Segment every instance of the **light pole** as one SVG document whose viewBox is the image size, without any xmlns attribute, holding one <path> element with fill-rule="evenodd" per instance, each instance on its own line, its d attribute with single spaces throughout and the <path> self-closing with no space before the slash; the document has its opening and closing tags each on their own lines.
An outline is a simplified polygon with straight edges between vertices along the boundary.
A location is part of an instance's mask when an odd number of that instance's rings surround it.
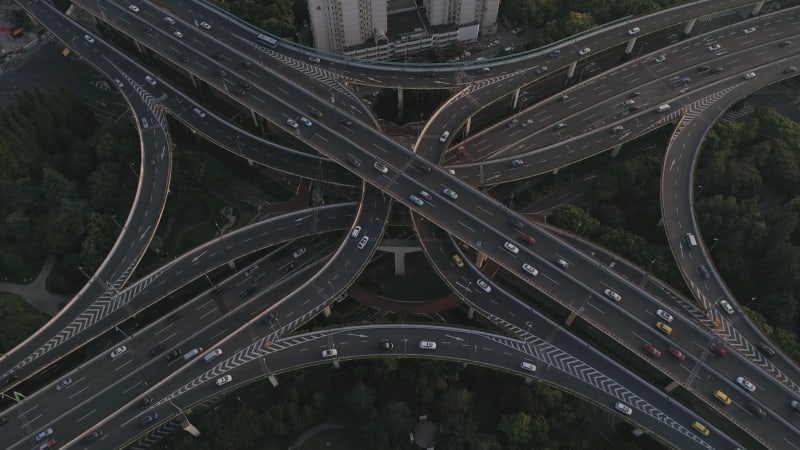
<svg viewBox="0 0 800 450">
<path fill-rule="evenodd" d="M 123 228 L 120 224 L 116 219 L 116 215 L 112 215 L 111 217 L 114 223 L 122 230 Z"/>
<path fill-rule="evenodd" d="M 714 242 L 709 250 L 709 255 L 713 250 L 715 246 L 716 246 L 719 241 L 719 238 L 714 238 L 713 240 Z"/>
<path fill-rule="evenodd" d="M 139 178 L 139 174 L 138 173 L 134 168 L 134 162 L 130 162 L 129 165 L 129 167 L 133 173 L 136 178 Z"/>
<path fill-rule="evenodd" d="M 751 303 L 753 303 L 756 299 L 757 301 L 757 297 L 751 297 L 750 301 L 745 305 L 745 307 L 749 307 Z"/>
<path fill-rule="evenodd" d="M 242 150 L 240 144 L 240 135 L 237 135 L 235 140 L 237 148 L 238 151 L 240 155 L 242 154 Z"/>
<path fill-rule="evenodd" d="M 118 333 L 119 332 L 124 335 L 126 339 L 129 339 L 131 337 L 129 336 L 117 326 L 116 325 L 115 329 Z"/>
<path fill-rule="evenodd" d="M 699 185 L 697 186 L 698 190 L 695 196 L 695 199 L 699 198 L 700 195 L 703 189 L 703 186 L 701 185 Z"/>
</svg>

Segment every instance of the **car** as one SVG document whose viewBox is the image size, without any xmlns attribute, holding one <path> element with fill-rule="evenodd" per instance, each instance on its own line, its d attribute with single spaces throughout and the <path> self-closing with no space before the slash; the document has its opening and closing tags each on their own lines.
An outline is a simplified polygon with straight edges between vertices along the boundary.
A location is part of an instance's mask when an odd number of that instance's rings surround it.
<svg viewBox="0 0 800 450">
<path fill-rule="evenodd" d="M 639 92 L 632 92 L 628 94 L 628 98 L 633 98 L 637 97 L 642 94 Z"/>
<path fill-rule="evenodd" d="M 626 107 L 632 106 L 635 104 L 635 100 L 631 99 L 630 99 L 623 101 L 623 106 Z"/>
<path fill-rule="evenodd" d="M 85 442 L 92 442 L 100 438 L 105 434 L 102 430 L 96 430 L 85 438 Z"/>
<path fill-rule="evenodd" d="M 203 21 L 201 23 L 200 21 L 200 26 L 203 28 L 207 30 L 209 30 L 211 29 L 211 25 L 207 22 Z"/>
<path fill-rule="evenodd" d="M 119 79 L 116 78 L 113 80 L 115 84 L 118 88 L 123 88 L 124 86 L 123 82 Z"/>
<path fill-rule="evenodd" d="M 492 289 L 491 288 L 491 287 L 487 282 L 482 279 L 477 279 L 476 283 L 481 289 L 487 293 L 490 293 Z"/>
<path fill-rule="evenodd" d="M 0 425 L 2 425 L 8 422 L 9 420 L 7 416 L 3 416 L 1 417 L 0 418 Z"/>
<path fill-rule="evenodd" d="M 550 69 L 546 66 L 541 66 L 536 69 L 536 74 L 541 74 L 548 71 Z"/>
<path fill-rule="evenodd" d="M 715 343 L 711 343 L 709 346 L 709 350 L 713 353 L 721 357 L 722 357 L 726 356 L 727 352 L 727 350 L 720 344 Z"/>
<path fill-rule="evenodd" d="M 49 427 L 39 432 L 35 437 L 35 441 L 39 442 L 41 441 L 47 437 L 53 434 L 54 430 L 50 427 Z"/>
<path fill-rule="evenodd" d="M 429 201 L 433 200 L 433 196 L 429 193 L 428 192 L 423 190 L 424 191 L 420 191 L 418 195 L 424 199 L 428 201 Z"/>
<path fill-rule="evenodd" d="M 553 58 L 561 55 L 561 51 L 558 49 L 554 50 L 553 50 L 549 53 L 549 57 Z"/>
<path fill-rule="evenodd" d="M 360 167 L 362 162 L 355 157 L 351 155 L 350 154 L 347 158 L 347 162 L 351 165 L 355 167 Z"/>
<path fill-rule="evenodd" d="M 152 26 L 146 25 L 143 27 L 143 31 L 146 33 L 151 33 L 153 30 Z"/>
<path fill-rule="evenodd" d="M 195 107 L 192 111 L 194 114 L 200 118 L 204 118 L 206 117 L 206 113 L 202 110 L 199 108 Z"/>
<path fill-rule="evenodd" d="M 168 319 L 168 323 L 171 324 L 178 320 L 182 317 L 183 314 L 181 313 L 175 313 L 171 315 L 170 315 Z"/>
<path fill-rule="evenodd" d="M 179 30 L 178 32 L 177 30 L 173 32 L 173 35 L 179 39 L 183 37 L 183 35 Z"/>
<path fill-rule="evenodd" d="M 533 372 L 536 370 L 536 366 L 534 364 L 524 361 L 523 360 L 520 364 L 520 369 L 528 371 Z"/>
<path fill-rule="evenodd" d="M 245 90 L 251 90 L 253 86 L 249 82 L 245 81 L 242 81 L 240 84 L 241 88 Z M 303 122 L 304 124 L 306 123 L 301 120 L 299 121 Z M 312 125 L 308 125 L 306 126 L 310 126 Z M 302 118 L 303 117 L 299 118 L 302 119 Z"/>
<path fill-rule="evenodd" d="M 435 350 L 436 348 L 436 343 L 432 341 L 423 340 L 419 342 L 419 348 L 425 350 Z"/>
<path fill-rule="evenodd" d="M 63 379 L 56 385 L 56 389 L 57 391 L 61 391 L 72 383 L 72 378 L 68 377 Z"/>
<path fill-rule="evenodd" d="M 309 62 L 316 63 L 320 63 L 320 58 L 315 56 L 309 56 L 308 59 Z"/>
<path fill-rule="evenodd" d="M 299 126 L 297 122 L 293 119 L 289 118 L 288 120 L 287 118 L 286 124 L 290 127 L 294 129 L 298 129 Z"/>
<path fill-rule="evenodd" d="M 700 422 L 695 420 L 692 424 L 693 428 L 703 435 L 704 436 L 709 436 L 710 433 L 707 427 Z"/>
<path fill-rule="evenodd" d="M 560 130 L 566 127 L 568 125 L 564 122 L 560 122 L 554 126 L 554 130 Z"/>
<path fill-rule="evenodd" d="M 223 78 L 227 76 L 227 72 L 225 70 L 221 69 L 217 71 L 217 73 L 220 77 L 224 77 Z"/>
<path fill-rule="evenodd" d="M 244 67 L 249 68 L 253 65 L 251 61 L 247 60 L 241 60 L 240 62 Z"/>
<path fill-rule="evenodd" d="M 776 354 L 775 350 L 773 349 L 764 342 L 760 342 L 757 346 L 758 349 L 765 357 L 770 358 L 774 357 Z"/>
<path fill-rule="evenodd" d="M 413 194 L 409 196 L 409 200 L 418 206 L 422 206 L 425 204 L 424 203 L 420 198 Z"/>
<path fill-rule="evenodd" d="M 431 79 L 436 77 L 436 72 L 432 71 L 427 71 L 422 74 L 423 78 Z"/>
<path fill-rule="evenodd" d="M 796 400 L 792 400 L 790 403 L 790 405 L 795 411 L 800 413 L 800 402 Z"/>
<path fill-rule="evenodd" d="M 672 322 L 673 318 L 671 314 L 664 310 L 660 309 L 658 309 L 655 314 L 665 322 L 668 323 Z"/>
<path fill-rule="evenodd" d="M 373 167 L 380 172 L 384 174 L 385 174 L 388 172 L 388 168 L 382 163 L 378 161 L 376 161 Z"/>
<path fill-rule="evenodd" d="M 353 238 L 357 238 L 360 233 L 362 229 L 362 227 L 360 226 L 355 226 L 351 232 L 350 237 Z"/>
<path fill-rule="evenodd" d="M 189 57 L 185 55 L 181 55 L 179 58 L 182 62 L 187 63 L 191 60 L 190 59 Z"/>
<path fill-rule="evenodd" d="M 755 416 L 759 417 L 760 418 L 764 418 L 766 417 L 766 413 L 757 403 L 753 401 L 749 401 L 746 405 L 746 409 Z"/>
<path fill-rule="evenodd" d="M 511 167 L 518 167 L 524 164 L 524 161 L 521 159 L 515 159 L 510 162 Z"/>
<path fill-rule="evenodd" d="M 450 134 L 449 131 L 445 131 L 440 135 L 439 140 L 439 142 L 444 143 L 448 138 Z"/>
<path fill-rule="evenodd" d="M 527 263 L 523 263 L 522 265 L 522 269 L 526 272 L 533 276 L 539 275 L 538 274 L 538 270 L 534 267 Z"/>
<path fill-rule="evenodd" d="M 796 72 L 797 69 L 796 66 L 792 66 L 785 68 L 783 72 L 786 73 L 791 73 Z"/>
<path fill-rule="evenodd" d="M 454 254 L 453 256 L 452 254 L 452 260 L 456 265 L 457 267 L 462 268 L 464 265 L 464 263 L 462 259 L 458 254 Z"/>
<path fill-rule="evenodd" d="M 569 98 L 569 95 L 565 94 L 558 98 L 558 101 L 562 102 L 566 102 Z"/>
<path fill-rule="evenodd" d="M 756 77 L 756 73 L 754 72 L 748 72 L 743 75 L 743 79 L 748 80 L 752 79 Z"/>
<path fill-rule="evenodd" d="M 457 193 L 452 190 L 448 188 L 444 188 L 442 192 L 443 192 L 443 194 L 453 200 L 456 200 L 458 197 Z"/>
<path fill-rule="evenodd" d="M 54 439 L 50 439 L 40 444 L 37 448 L 37 450 L 43 450 L 54 447 L 55 445 L 55 441 Z"/>
<path fill-rule="evenodd" d="M 651 344 L 650 343 L 646 343 L 643 345 L 643 349 L 649 354 L 655 358 L 660 358 L 661 354 L 661 352 Z"/>
<path fill-rule="evenodd" d="M 718 399 L 721 402 L 726 405 L 730 405 L 732 401 L 731 400 L 729 396 L 722 391 L 717 389 L 714 393 L 714 397 Z"/>
<path fill-rule="evenodd" d="M 715 73 L 713 74 L 719 73 L 723 71 L 723 68 L 721 67 L 716 67 L 712 69 L 712 73 Z"/>
<path fill-rule="evenodd" d="M 709 51 L 717 51 L 721 49 L 721 45 L 719 44 L 713 44 L 706 49 Z"/>
<path fill-rule="evenodd" d="M 523 233 L 519 233 L 519 239 L 524 242 L 530 245 L 535 245 L 536 241 L 534 237 L 528 235 Z"/>
<path fill-rule="evenodd" d="M 729 302 L 725 299 L 720 299 L 719 303 L 722 309 L 729 315 L 731 315 L 735 313 L 734 309 Z"/>
<path fill-rule="evenodd" d="M 222 61 L 226 58 L 225 57 L 222 53 L 215 53 L 214 55 L 213 53 L 213 58 L 218 61 Z"/>
<path fill-rule="evenodd" d="M 145 81 L 152 86 L 156 86 L 157 82 L 155 78 L 154 77 L 150 75 L 146 75 L 145 77 Z"/>
<path fill-rule="evenodd" d="M 669 335 L 672 333 L 672 327 L 662 322 L 658 321 L 656 324 L 656 328 L 663 332 L 664 334 Z"/>
<path fill-rule="evenodd" d="M 183 354 L 183 352 L 181 348 L 177 348 L 165 356 L 166 361 L 171 361 L 178 358 L 179 357 Z"/>
<path fill-rule="evenodd" d="M 632 409 L 628 406 L 620 402 L 616 402 L 615 406 L 615 410 L 616 409 L 622 413 L 630 416 L 632 413 Z"/>
<path fill-rule="evenodd" d="M 304 247 L 302 247 L 298 249 L 293 253 L 293 258 L 295 258 L 295 259 L 301 256 L 306 253 L 307 249 Z"/>
<path fill-rule="evenodd" d="M 317 118 L 322 118 L 324 115 L 321 111 L 313 107 L 309 107 L 309 110 L 313 116 L 314 115 Z"/>
<path fill-rule="evenodd" d="M 353 122 L 351 120 L 347 119 L 340 119 L 339 123 L 344 126 L 348 128 L 350 128 L 353 126 Z"/>
<path fill-rule="evenodd" d="M 428 165 L 420 161 L 416 161 L 418 162 L 413 163 L 414 168 L 423 173 L 430 173 L 431 169 Z"/>
<path fill-rule="evenodd" d="M 710 278 L 710 274 L 708 270 L 705 265 L 699 265 L 697 269 L 699 275 L 704 279 L 708 279 Z"/>
<path fill-rule="evenodd" d="M 630 35 L 628 36 L 634 35 L 640 32 L 640 28 L 639 27 L 635 27 L 633 28 L 628 30 L 627 34 Z"/>
<path fill-rule="evenodd" d="M 788 41 L 782 41 L 779 45 L 782 47 L 789 46 L 793 43 L 792 42 L 787 40 Z"/>
<path fill-rule="evenodd" d="M 365 236 L 358 242 L 357 247 L 359 249 L 364 249 L 367 244 L 369 240 L 369 237 Z"/>
<path fill-rule="evenodd" d="M 667 349 L 669 353 L 680 361 L 682 362 L 685 361 L 686 357 L 680 350 L 675 347 L 671 346 Z"/>
<path fill-rule="evenodd" d="M 127 347 L 125 345 L 121 345 L 121 346 L 116 347 L 110 354 L 111 359 L 114 359 L 118 357 L 122 354 L 127 351 Z"/>
<path fill-rule="evenodd" d="M 619 294 L 613 290 L 608 288 L 604 290 L 604 294 L 609 298 L 615 301 L 616 302 L 620 302 L 621 298 L 620 294 Z"/>
<path fill-rule="evenodd" d="M 582 56 L 586 55 L 591 52 L 591 49 L 588 47 L 584 47 L 586 48 L 583 48 L 578 52 L 580 56 Z"/>
<path fill-rule="evenodd" d="M 691 79 L 688 77 L 682 77 L 678 82 L 679 85 L 683 85 L 687 84 L 691 82 Z"/>
<path fill-rule="evenodd" d="M 140 426 L 145 427 L 149 425 L 158 419 L 158 414 L 154 412 L 143 418 L 139 421 Z"/>
<path fill-rule="evenodd" d="M 742 376 L 740 376 L 736 378 L 736 382 L 742 387 L 750 392 L 755 392 L 756 390 L 756 386 L 748 379 Z"/>
<path fill-rule="evenodd" d="M 92 44 L 96 41 L 95 40 L 91 35 L 86 34 L 84 37 L 85 41 L 90 44 Z"/>
<path fill-rule="evenodd" d="M 703 72 L 708 71 L 712 68 L 710 66 L 706 65 L 701 65 L 703 66 L 699 66 L 697 70 L 699 72 Z"/>
<path fill-rule="evenodd" d="M 322 351 L 322 357 L 325 358 L 329 358 L 334 357 L 338 355 L 338 353 L 337 349 L 333 348 L 331 349 L 327 349 Z"/>
<path fill-rule="evenodd" d="M 304 116 L 300 116 L 298 120 L 301 123 L 308 127 L 310 127 L 313 125 L 312 121 Z"/>
<path fill-rule="evenodd" d="M 129 10 L 135 13 L 137 13 L 139 12 L 139 8 L 135 5 L 132 4 L 128 6 Z"/>
<path fill-rule="evenodd" d="M 612 128 L 610 132 L 612 133 L 610 134 L 615 134 L 623 131 L 624 129 L 625 128 L 621 125 L 617 125 Z"/>
<path fill-rule="evenodd" d="M 380 342 L 378 345 L 378 349 L 382 351 L 391 351 L 394 347 L 393 343 L 388 341 L 383 341 L 385 342 Z"/>
<path fill-rule="evenodd" d="M 744 34 L 750 34 L 756 31 L 756 27 L 750 27 L 743 30 Z"/>
<path fill-rule="evenodd" d="M 138 405 L 140 409 L 142 409 L 146 407 L 152 403 L 153 399 L 152 395 L 149 395 L 141 399 Z"/>
<path fill-rule="evenodd" d="M 519 251 L 518 247 L 517 247 L 511 243 L 506 241 L 505 243 L 504 241 L 504 248 L 509 252 L 512 254 L 517 254 Z"/>
<path fill-rule="evenodd" d="M 557 266 L 564 270 L 567 270 L 569 265 L 568 264 L 564 259 L 560 258 L 554 261 Z"/>
<path fill-rule="evenodd" d="M 175 25 L 176 23 L 176 22 L 173 18 L 169 16 L 165 16 L 163 19 L 164 22 L 170 25 Z"/>
</svg>

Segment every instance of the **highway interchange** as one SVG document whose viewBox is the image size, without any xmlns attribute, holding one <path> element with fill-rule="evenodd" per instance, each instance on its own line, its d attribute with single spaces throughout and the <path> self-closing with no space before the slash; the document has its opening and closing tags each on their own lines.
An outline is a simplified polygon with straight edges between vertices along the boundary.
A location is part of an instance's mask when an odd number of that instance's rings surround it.
<svg viewBox="0 0 800 450">
<path fill-rule="evenodd" d="M 422 159 L 386 139 L 381 135 L 357 120 L 352 128 L 342 127 L 338 122 L 345 101 L 343 96 L 338 96 L 336 105 L 329 102 L 327 88 L 317 88 L 319 100 L 310 94 L 314 89 L 297 89 L 285 84 L 285 79 L 271 71 L 260 71 L 248 70 L 252 79 L 255 94 L 242 95 L 241 100 L 264 117 L 268 117 L 279 126 L 284 126 L 285 120 L 292 117 L 294 113 L 287 115 L 286 110 L 293 110 L 292 104 L 305 105 L 296 111 L 301 114 L 310 105 L 324 112 L 325 120 L 299 132 L 298 137 L 312 146 L 317 147 L 330 158 L 391 195 L 397 200 L 410 206 L 427 219 L 428 225 L 432 222 L 486 254 L 510 272 L 518 275 L 524 280 L 563 304 L 568 310 L 580 312 L 580 318 L 604 330 L 635 353 L 640 352 L 642 338 L 655 343 L 664 340 L 652 327 L 654 305 L 648 301 L 648 297 L 631 284 L 619 279 L 606 268 L 598 267 L 583 255 L 565 246 L 562 242 L 535 226 L 527 223 L 523 225 L 525 233 L 537 237 L 536 254 L 519 243 L 517 232 L 507 223 L 513 213 L 504 209 L 462 181 L 452 179 L 448 173 L 433 165 L 427 165 L 432 169 L 427 173 L 420 171 L 414 165 L 425 164 Z M 718 377 L 720 385 L 730 385 L 725 391 L 733 396 L 737 405 L 745 403 L 747 397 L 730 382 L 738 374 L 745 373 L 760 387 L 758 399 L 774 412 L 769 420 L 759 421 L 758 430 L 749 430 L 763 438 L 797 436 L 797 421 L 788 409 L 789 391 L 771 377 L 753 369 L 747 362 L 737 356 L 715 360 L 713 369 L 704 361 L 708 358 L 707 345 L 711 339 L 706 331 L 688 321 L 680 325 L 680 333 L 671 339 L 687 351 L 689 358 L 682 364 L 660 360 L 658 366 L 692 391 L 691 382 L 699 380 L 698 373 Z M 491 301 L 494 306 L 489 308 L 483 300 L 490 296 L 476 289 L 474 280 L 480 276 L 476 271 L 468 279 L 462 273 L 444 274 L 447 281 L 463 278 L 463 283 L 455 283 L 453 288 L 472 304 L 482 304 L 489 310 L 485 314 L 496 317 L 499 324 L 504 316 L 508 327 L 515 335 L 525 335 L 530 327 L 539 334 L 539 326 L 525 325 L 533 320 L 536 311 L 531 311 L 512 298 L 494 297 L 503 294 L 497 285 L 492 292 Z M 311 292 L 325 300 L 313 312 L 324 309 L 330 299 L 336 298 L 357 275 L 357 271 L 340 279 L 336 277 L 341 270 L 324 276 L 316 275 L 307 285 L 306 299 Z M 628 323 L 632 317 L 647 317 L 647 326 L 634 330 L 633 336 L 615 336 L 608 328 L 614 328 L 613 323 Z M 285 298 L 280 304 L 287 306 L 286 312 L 275 310 L 276 317 L 290 317 L 298 307 L 304 310 L 309 306 L 290 300 L 294 297 L 302 298 L 299 293 Z M 697 82 L 693 82 L 692 97 L 687 96 L 686 103 L 675 103 L 682 106 L 698 99 L 703 99 L 718 91 L 718 87 L 701 88 Z M 755 425 L 745 410 L 729 410 L 725 412 L 736 423 L 746 429 Z M 420 207 L 411 204 L 407 197 L 423 188 L 437 196 Z M 607 285 L 623 295 L 621 305 L 627 310 L 622 310 L 602 297 L 602 291 Z M 205 69 L 205 80 L 211 84 L 221 85 L 219 90 L 225 92 L 228 88 L 225 80 L 220 81 L 213 69 Z M 348 251 L 363 263 L 369 260 L 357 255 L 367 255 L 371 252 L 357 252 L 352 242 L 345 240 L 339 252 Z M 660 89 L 664 92 L 653 92 L 652 104 L 659 104 L 661 97 L 673 103 L 674 91 Z M 264 337 L 271 342 L 277 342 L 277 338 L 305 320 L 301 319 L 292 326 L 284 324 L 276 330 L 274 336 Z M 521 271 L 520 265 L 524 260 L 538 267 L 539 275 L 533 278 Z M 276 87 L 279 93 L 263 91 L 259 86 L 265 83 L 264 77 L 270 77 L 271 83 L 284 83 L 284 88 Z M 108 20 L 114 20 L 107 11 L 116 11 L 121 22 L 126 5 L 118 5 L 113 9 L 107 9 L 102 15 Z M 371 167 L 376 155 L 388 168 L 386 175 L 376 171 Z M 505 241 L 516 242 L 520 250 L 518 254 L 511 255 L 502 247 Z M 459 193 L 458 199 L 453 201 L 439 194 L 445 186 Z M 754 40 L 748 43 L 752 47 L 760 45 L 777 45 L 764 37 L 753 36 Z M 552 265 L 551 260 L 562 257 L 569 265 L 569 270 L 565 272 Z M 448 265 L 449 251 L 443 251 L 439 263 L 434 263 L 440 272 Z M 439 132 L 432 132 L 424 134 L 422 142 L 431 141 L 431 148 L 437 144 Z M 227 257 L 216 242 L 217 266 L 224 264 Z M 679 431 L 684 436 L 693 436 L 687 429 L 692 421 L 685 417 L 680 422 L 685 429 Z M 740 79 L 741 75 L 732 68 L 726 79 L 729 84 Z M 164 27 L 158 14 L 152 14 L 152 28 Z M 663 80 L 688 67 L 676 67 L 677 71 L 662 74 L 653 80 Z M 686 53 L 706 51 L 700 38 L 700 43 L 688 49 Z M 638 113 L 651 122 L 656 122 L 651 109 Z M 617 87 L 617 98 L 632 88 L 624 83 Z M 196 40 L 202 40 L 202 33 L 198 31 L 193 34 L 185 32 L 184 42 L 191 36 Z M 656 432 L 654 424 L 649 425 L 637 415 L 635 420 L 641 425 Z M 356 168 L 348 163 L 349 156 L 365 163 Z M 768 63 L 781 60 L 793 53 L 773 57 L 770 52 Z M 635 61 L 630 65 L 646 71 L 649 65 Z M 365 230 L 371 236 L 381 236 L 381 228 Z M 723 436 L 715 430 L 707 440 L 711 442 Z M 780 79 L 781 68 L 776 66 L 772 79 Z M 458 177 L 464 179 L 463 172 L 469 169 L 455 168 Z M 190 54 L 191 48 L 180 47 L 179 54 Z M 768 443 L 775 448 L 780 448 L 784 443 L 780 441 Z M 128 31 L 137 35 L 137 41 L 142 30 L 134 28 Z M 569 117 L 570 123 L 580 123 L 580 117 Z M 385 203 L 383 207 L 375 207 L 374 211 L 389 211 Z M 598 363 L 603 367 L 602 372 L 607 372 L 608 361 Z M 210 59 L 202 54 L 192 54 L 192 58 Z M 337 286 L 324 280 L 342 281 L 342 286 Z M 362 204 L 361 213 L 373 214 L 373 209 L 365 211 Z M 583 86 L 596 86 L 596 81 L 592 80 Z M 707 388 L 697 395 L 708 397 Z M 740 63 L 748 68 L 757 66 L 751 63 Z M 376 222 L 376 226 L 383 227 L 386 220 Z M 268 106 L 263 98 L 273 98 Z M 778 418 L 786 416 L 793 424 Z M 685 365 L 688 374 L 679 372 Z M 545 126 L 539 130 L 547 134 L 548 130 Z M 641 304 L 633 299 L 640 299 L 648 302 Z M 214 42 L 205 42 L 205 47 L 211 46 Z M 247 56 L 243 50 L 236 55 Z M 602 134 L 609 135 L 608 130 L 604 128 Z M 159 50 L 175 52 L 173 48 Z M 655 84 L 663 88 L 664 81 Z M 482 91 L 476 88 L 470 95 Z M 552 345 L 548 333 L 543 333 Z M 204 53 L 214 54 L 213 48 Z M 640 323 L 646 323 L 641 319 L 633 319 Z M 377 245 L 377 239 L 372 239 L 373 245 Z M 706 400 L 713 405 L 714 398 Z M 717 442 L 714 447 L 724 448 Z M 226 47 L 224 51 L 231 51 L 232 47 Z M 759 81 L 763 77 L 759 68 Z M 590 115 L 588 109 L 581 114 Z M 539 353 L 538 358 L 548 360 Z M 649 94 L 642 89 L 642 96 Z M 659 429 L 658 434 L 668 433 Z M 699 356 L 699 361 L 694 359 L 694 355 Z M 767 41 L 759 43 L 758 38 Z M 229 149 L 231 139 L 227 138 Z M 220 28 L 216 22 L 214 29 Z M 675 364 L 679 367 L 666 367 Z M 99 2 L 97 7 L 104 8 Z M 677 320 L 684 321 L 679 315 Z M 178 378 L 176 372 L 172 377 Z"/>
</svg>

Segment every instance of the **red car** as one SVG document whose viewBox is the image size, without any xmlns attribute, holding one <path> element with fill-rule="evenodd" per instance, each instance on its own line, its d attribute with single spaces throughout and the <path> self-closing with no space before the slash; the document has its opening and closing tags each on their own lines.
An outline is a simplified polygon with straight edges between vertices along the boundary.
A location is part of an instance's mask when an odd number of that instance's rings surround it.
<svg viewBox="0 0 800 450">
<path fill-rule="evenodd" d="M 711 343 L 709 347 L 710 351 L 716 354 L 721 357 L 724 357 L 727 353 L 726 349 L 720 345 L 715 343 Z"/>
<path fill-rule="evenodd" d="M 682 362 L 685 361 L 686 357 L 681 351 L 674 347 L 670 346 L 668 350 L 670 354 Z"/>
<path fill-rule="evenodd" d="M 646 343 L 643 347 L 645 351 L 651 355 L 656 358 L 660 358 L 661 354 L 662 353 L 651 344 L 650 343 Z"/>
<path fill-rule="evenodd" d="M 525 242 L 531 245 L 535 245 L 536 243 L 536 239 L 531 236 L 529 236 L 525 234 L 520 234 L 520 239 Z"/>
</svg>

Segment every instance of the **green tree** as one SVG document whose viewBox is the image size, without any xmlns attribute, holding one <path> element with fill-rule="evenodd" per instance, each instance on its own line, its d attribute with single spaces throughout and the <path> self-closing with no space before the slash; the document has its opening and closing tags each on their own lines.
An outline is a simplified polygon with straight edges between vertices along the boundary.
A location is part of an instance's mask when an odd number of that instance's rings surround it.
<svg viewBox="0 0 800 450">
<path fill-rule="evenodd" d="M 563 24 L 564 32 L 568 35 L 573 35 L 581 32 L 596 26 L 591 14 L 591 13 L 568 12 Z"/>
<path fill-rule="evenodd" d="M 354 385 L 346 399 L 347 403 L 356 414 L 364 416 L 369 416 L 375 406 L 376 394 L 374 389 L 360 381 Z"/>
</svg>

